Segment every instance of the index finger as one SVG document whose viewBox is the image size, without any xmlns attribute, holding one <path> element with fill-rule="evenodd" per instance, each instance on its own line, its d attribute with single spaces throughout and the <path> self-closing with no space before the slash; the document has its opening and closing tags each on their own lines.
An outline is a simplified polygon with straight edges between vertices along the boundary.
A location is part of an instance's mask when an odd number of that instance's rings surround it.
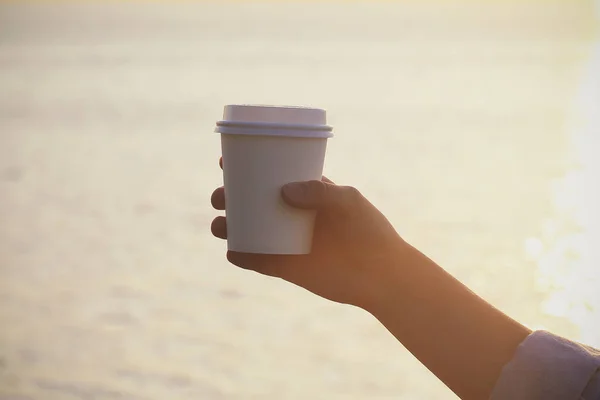
<svg viewBox="0 0 600 400">
<path fill-rule="evenodd" d="M 219 159 L 219 165 L 222 170 L 223 168 L 223 160 L 221 156 Z"/>
</svg>

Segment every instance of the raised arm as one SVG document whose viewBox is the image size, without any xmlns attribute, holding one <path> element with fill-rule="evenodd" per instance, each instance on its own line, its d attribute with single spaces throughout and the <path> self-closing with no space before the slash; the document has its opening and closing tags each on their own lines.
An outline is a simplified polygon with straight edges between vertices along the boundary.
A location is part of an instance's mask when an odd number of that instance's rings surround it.
<svg viewBox="0 0 600 400">
<path fill-rule="evenodd" d="M 228 252 L 227 257 L 230 262 L 242 268 L 281 278 L 328 299 L 361 307 L 373 315 L 421 362 L 463 400 L 484 400 L 493 395 L 494 400 L 548 399 L 578 398 L 583 392 L 585 400 L 597 399 L 600 393 L 600 355 L 572 342 L 543 332 L 530 335 L 531 331 L 498 310 L 471 291 L 434 262 L 401 238 L 383 215 L 354 188 L 336 185 L 325 178 L 321 181 L 299 182 L 282 187 L 282 197 L 291 207 L 316 210 L 317 214 L 312 251 L 308 256 L 279 256 Z M 211 228 L 215 236 L 226 240 L 226 218 L 221 216 L 213 221 Z M 226 196 L 222 187 L 212 194 L 211 202 L 216 209 L 225 210 Z"/>
<path fill-rule="evenodd" d="M 391 258 L 387 276 L 378 283 L 379 292 L 366 308 L 416 357 L 443 382 L 462 399 L 488 399 L 503 368 L 513 357 L 518 345 L 532 332 L 495 308 L 472 292 L 431 260 L 411 246 L 405 245 L 400 254 Z"/>
</svg>

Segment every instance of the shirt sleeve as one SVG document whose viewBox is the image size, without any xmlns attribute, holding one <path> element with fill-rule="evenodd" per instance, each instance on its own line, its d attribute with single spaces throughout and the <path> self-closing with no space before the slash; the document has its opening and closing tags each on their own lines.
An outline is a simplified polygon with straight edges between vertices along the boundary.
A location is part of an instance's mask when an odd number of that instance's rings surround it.
<svg viewBox="0 0 600 400">
<path fill-rule="evenodd" d="M 491 400 L 600 400 L 600 352 L 595 349 L 573 342 L 544 331 L 537 331 L 528 336 L 518 348 L 513 359 L 505 366 L 492 393 Z"/>
</svg>

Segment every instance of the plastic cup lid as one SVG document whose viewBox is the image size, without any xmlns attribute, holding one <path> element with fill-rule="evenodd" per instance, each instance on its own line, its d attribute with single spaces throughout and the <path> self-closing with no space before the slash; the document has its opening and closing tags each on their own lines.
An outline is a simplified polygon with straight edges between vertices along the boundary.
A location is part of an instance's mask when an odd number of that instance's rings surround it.
<svg viewBox="0 0 600 400">
<path fill-rule="evenodd" d="M 325 138 L 332 137 L 332 127 L 326 124 L 326 111 L 322 109 L 302 107 L 282 106 L 244 105 L 227 105 L 224 109 L 223 120 L 217 122 L 216 132 L 224 134 L 237 134 L 283 136 Z"/>
</svg>

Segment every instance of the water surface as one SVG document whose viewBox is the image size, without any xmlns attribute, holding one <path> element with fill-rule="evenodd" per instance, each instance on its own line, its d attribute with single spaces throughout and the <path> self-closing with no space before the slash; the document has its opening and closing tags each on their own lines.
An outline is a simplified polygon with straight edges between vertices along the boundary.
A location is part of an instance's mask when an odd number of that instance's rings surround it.
<svg viewBox="0 0 600 400">
<path fill-rule="evenodd" d="M 576 2 L 454 5 L 398 3 L 267 4 L 236 3 L 152 4 L 0 4 L 0 400 L 13 399 L 393 399 L 455 398 L 365 312 L 324 301 L 285 283 L 235 269 L 224 261 L 224 244 L 210 236 L 209 225 L 215 214 L 207 199 L 220 182 L 218 137 L 211 133 L 225 103 L 303 104 L 327 108 L 337 134 L 328 148 L 326 174 L 338 182 L 355 185 L 387 215 L 402 234 L 489 301 L 533 328 L 544 328 L 600 346 L 597 260 L 598 214 L 593 209 L 598 167 L 594 160 L 600 131 L 589 123 L 597 86 L 590 68 L 594 27 L 592 4 Z"/>
</svg>

